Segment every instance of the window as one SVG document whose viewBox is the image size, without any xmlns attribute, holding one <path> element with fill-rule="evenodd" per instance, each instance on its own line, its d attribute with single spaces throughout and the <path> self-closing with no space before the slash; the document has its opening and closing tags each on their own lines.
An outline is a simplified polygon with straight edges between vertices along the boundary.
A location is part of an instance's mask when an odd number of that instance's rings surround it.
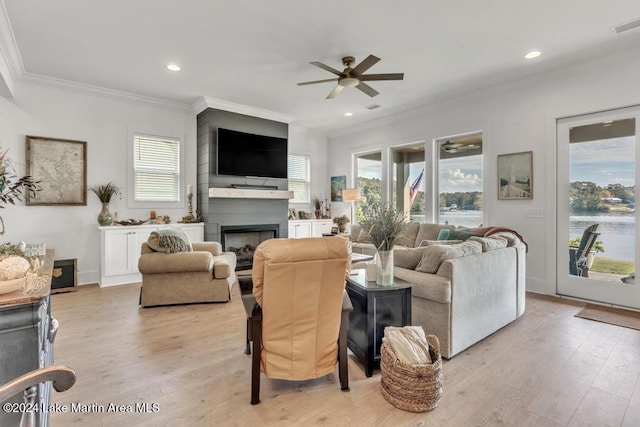
<svg viewBox="0 0 640 427">
<path fill-rule="evenodd" d="M 176 202 L 180 200 L 179 194 L 180 180 L 180 143 L 178 139 L 135 134 L 134 139 L 134 202 Z"/>
<path fill-rule="evenodd" d="M 310 157 L 306 155 L 288 154 L 288 190 L 294 192 L 294 198 L 290 200 L 290 203 L 310 203 Z"/>
<path fill-rule="evenodd" d="M 375 152 L 373 153 L 363 154 L 356 156 L 357 180 L 357 188 L 359 188 L 361 193 L 361 198 L 357 205 L 357 221 L 364 219 L 364 212 L 369 206 L 382 200 L 382 156 L 381 152 Z"/>
<path fill-rule="evenodd" d="M 438 145 L 439 197 L 437 205 L 439 209 L 438 222 L 469 227 L 477 227 L 483 225 L 483 178 L 482 133 L 467 136 L 443 139 L 439 140 Z"/>
<path fill-rule="evenodd" d="M 420 143 L 415 145 L 392 148 L 393 166 L 393 181 L 392 196 L 393 204 L 398 211 L 403 212 L 408 219 L 415 222 L 425 222 L 425 150 L 424 143 Z"/>
</svg>

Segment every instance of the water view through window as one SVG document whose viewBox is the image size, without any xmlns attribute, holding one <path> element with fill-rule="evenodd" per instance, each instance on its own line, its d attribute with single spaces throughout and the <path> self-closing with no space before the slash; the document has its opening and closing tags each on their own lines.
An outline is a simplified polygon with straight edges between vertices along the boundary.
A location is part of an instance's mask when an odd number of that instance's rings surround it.
<svg viewBox="0 0 640 427">
<path fill-rule="evenodd" d="M 569 234 L 570 245 L 577 247 L 587 227 L 597 224 L 595 243 L 588 257 L 587 274 L 577 274 L 578 276 L 618 282 L 624 277 L 635 271 L 635 238 L 636 234 L 635 211 L 635 119 L 625 119 L 612 122 L 607 122 L 575 127 L 570 130 L 569 211 L 570 215 Z"/>
</svg>

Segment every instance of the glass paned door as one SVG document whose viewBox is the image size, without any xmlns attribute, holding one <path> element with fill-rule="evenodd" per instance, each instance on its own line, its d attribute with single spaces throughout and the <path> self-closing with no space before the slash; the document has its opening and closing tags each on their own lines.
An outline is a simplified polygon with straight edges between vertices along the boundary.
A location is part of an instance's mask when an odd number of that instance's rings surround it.
<svg viewBox="0 0 640 427">
<path fill-rule="evenodd" d="M 635 266 L 638 259 L 638 230 L 636 226 L 635 195 L 638 173 L 637 127 L 640 119 L 640 108 L 628 108 L 605 113 L 565 119 L 558 121 L 558 144 L 557 293 L 561 294 L 616 305 L 640 308 L 640 291 L 634 283 Z"/>
</svg>

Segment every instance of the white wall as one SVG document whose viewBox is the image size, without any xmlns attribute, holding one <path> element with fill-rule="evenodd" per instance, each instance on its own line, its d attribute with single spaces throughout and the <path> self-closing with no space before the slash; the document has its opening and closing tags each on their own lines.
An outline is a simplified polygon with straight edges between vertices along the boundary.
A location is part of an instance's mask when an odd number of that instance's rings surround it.
<svg viewBox="0 0 640 427">
<path fill-rule="evenodd" d="M 346 174 L 351 180 L 353 154 L 379 147 L 383 149 L 383 161 L 388 147 L 423 140 L 430 143 L 436 138 L 475 131 L 483 131 L 484 177 L 484 206 L 488 220 L 485 225 L 498 225 L 512 228 L 521 233 L 529 245 L 527 264 L 527 289 L 534 292 L 555 294 L 555 251 L 556 205 L 555 193 L 556 147 L 556 119 L 564 117 L 640 104 L 640 56 L 638 50 L 619 53 L 562 69 L 523 81 L 490 88 L 468 95 L 361 126 L 347 129 L 329 135 L 328 156 L 333 159 L 328 168 L 329 176 Z M 534 152 L 534 199 L 525 201 L 497 200 L 497 155 L 530 150 Z M 524 218 L 524 211 L 529 208 L 539 208 L 544 210 L 544 219 Z"/>
<path fill-rule="evenodd" d="M 0 145 L 3 150 L 9 149 L 8 156 L 12 158 L 20 177 L 25 174 L 25 135 L 30 135 L 87 141 L 87 187 L 111 181 L 123 190 L 124 194 L 111 199 L 110 212 L 117 211 L 120 219 L 145 219 L 149 217 L 149 209 L 132 209 L 127 207 L 127 156 L 127 137 L 135 132 L 176 137 L 185 143 L 185 184 L 196 184 L 196 115 L 185 107 L 122 96 L 116 96 L 68 87 L 29 83 L 17 83 L 12 99 L 0 98 Z M 6 227 L 2 242 L 44 242 L 48 248 L 55 248 L 56 259 L 78 258 L 78 283 L 97 283 L 99 268 L 99 236 L 97 217 L 101 206 L 96 196 L 89 191 L 86 206 L 40 206 L 10 205 L 0 211 Z M 168 214 L 174 223 L 187 213 L 186 207 L 171 209 L 156 208 L 158 214 Z"/>
</svg>

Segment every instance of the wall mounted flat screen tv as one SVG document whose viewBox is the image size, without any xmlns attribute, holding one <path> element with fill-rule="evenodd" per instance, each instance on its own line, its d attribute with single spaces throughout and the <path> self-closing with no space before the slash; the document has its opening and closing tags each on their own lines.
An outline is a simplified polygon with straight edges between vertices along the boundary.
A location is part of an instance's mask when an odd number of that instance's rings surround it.
<svg viewBox="0 0 640 427">
<path fill-rule="evenodd" d="M 216 153 L 217 175 L 232 175 L 236 176 L 272 178 L 287 178 L 287 164 L 288 160 L 287 139 L 246 133 L 222 128 L 217 128 L 217 134 Z"/>
</svg>

